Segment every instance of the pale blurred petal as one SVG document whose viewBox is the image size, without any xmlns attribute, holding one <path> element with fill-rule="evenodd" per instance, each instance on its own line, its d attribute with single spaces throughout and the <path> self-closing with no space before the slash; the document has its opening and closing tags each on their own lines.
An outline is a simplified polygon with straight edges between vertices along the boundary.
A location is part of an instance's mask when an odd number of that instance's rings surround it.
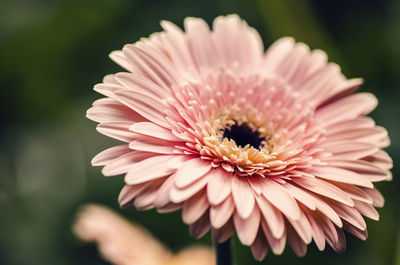
<svg viewBox="0 0 400 265">
<path fill-rule="evenodd" d="M 164 260 L 169 259 L 172 254 L 169 250 L 158 241 L 144 228 L 139 225 L 128 222 L 106 207 L 95 205 L 88 205 L 82 208 L 73 227 L 74 233 L 81 239 L 85 241 L 92 242 L 97 244 L 100 252 L 104 258 L 116 265 L 158 265 L 163 264 Z"/>
</svg>

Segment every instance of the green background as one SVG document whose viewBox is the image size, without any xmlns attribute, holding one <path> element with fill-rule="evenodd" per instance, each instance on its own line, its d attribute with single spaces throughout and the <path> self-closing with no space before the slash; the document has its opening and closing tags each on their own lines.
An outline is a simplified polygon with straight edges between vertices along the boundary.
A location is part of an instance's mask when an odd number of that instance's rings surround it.
<svg viewBox="0 0 400 265">
<path fill-rule="evenodd" d="M 87 0 L 0 0 L 0 203 L 0 265 L 20 265 L 109 264 L 100 258 L 95 247 L 78 241 L 71 233 L 71 225 L 80 206 L 85 203 L 92 202 L 108 205 L 131 219 L 143 224 L 174 251 L 193 243 L 211 244 L 210 235 L 198 241 L 189 236 L 188 227 L 182 223 L 180 213 L 158 215 L 155 211 L 139 212 L 134 209 L 120 210 L 116 199 L 123 182 L 121 177 L 103 178 L 99 168 L 92 168 L 89 161 L 98 152 L 117 143 L 95 132 L 95 124 L 85 118 L 85 113 L 93 101 L 101 96 L 92 90 L 93 85 L 100 82 L 104 75 L 123 70 L 107 58 L 108 53 L 161 29 L 158 23 L 164 18 L 181 26 L 185 16 L 203 17 L 209 24 L 217 15 L 237 13 L 261 33 L 266 47 L 279 37 L 290 35 L 314 48 L 326 50 L 331 60 L 340 64 L 346 77 L 362 77 L 366 79 L 361 91 L 373 91 L 381 103 L 371 115 L 378 124 L 387 128 L 393 142 L 388 151 L 394 160 L 393 181 L 377 184 L 386 198 L 386 206 L 379 210 L 382 219 L 378 222 L 367 220 L 370 236 L 365 243 L 349 235 L 346 253 L 336 254 L 329 248 L 320 253 L 312 243 L 305 258 L 296 258 L 288 246 L 282 256 L 269 255 L 261 264 L 328 264 L 400 265 L 399 195 L 398 164 L 400 153 L 400 86 L 400 1 L 391 0 L 381 1 L 325 1 L 289 0 L 273 1 L 253 0 L 185 1 L 143 0 L 139 1 Z M 248 248 L 241 245 L 234 239 L 234 253 L 236 264 L 256 264 Z"/>
</svg>

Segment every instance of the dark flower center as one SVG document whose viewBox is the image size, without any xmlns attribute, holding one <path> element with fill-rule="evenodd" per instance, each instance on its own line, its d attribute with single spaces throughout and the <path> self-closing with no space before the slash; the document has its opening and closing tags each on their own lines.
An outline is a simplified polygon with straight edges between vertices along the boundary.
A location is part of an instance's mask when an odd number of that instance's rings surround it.
<svg viewBox="0 0 400 265">
<path fill-rule="evenodd" d="M 225 128 L 223 135 L 224 139 L 225 137 L 231 140 L 234 140 L 237 146 L 245 147 L 248 144 L 255 148 L 259 148 L 262 143 L 263 139 L 264 141 L 264 137 L 262 137 L 258 131 L 254 130 L 251 128 L 245 123 L 239 125 L 235 124 L 230 127 Z"/>
</svg>

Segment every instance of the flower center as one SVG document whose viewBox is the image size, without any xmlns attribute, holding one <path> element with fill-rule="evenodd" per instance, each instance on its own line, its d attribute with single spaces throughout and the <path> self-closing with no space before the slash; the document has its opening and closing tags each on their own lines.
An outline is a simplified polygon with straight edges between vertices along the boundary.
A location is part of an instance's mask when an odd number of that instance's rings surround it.
<svg viewBox="0 0 400 265">
<path fill-rule="evenodd" d="M 229 127 L 224 128 L 223 137 L 235 141 L 236 145 L 243 147 L 247 146 L 248 145 L 257 149 L 261 146 L 262 142 L 265 140 L 263 136 L 261 136 L 259 132 L 257 130 L 253 129 L 246 123 L 241 123 L 243 124 L 235 124 Z"/>
</svg>

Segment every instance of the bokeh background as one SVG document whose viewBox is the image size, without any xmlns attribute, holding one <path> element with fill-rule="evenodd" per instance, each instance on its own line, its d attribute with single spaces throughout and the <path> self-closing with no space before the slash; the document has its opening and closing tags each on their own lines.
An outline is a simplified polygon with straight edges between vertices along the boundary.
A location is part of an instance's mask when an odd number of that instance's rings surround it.
<svg viewBox="0 0 400 265">
<path fill-rule="evenodd" d="M 340 0 L 330 1 L 292 0 L 271 1 L 255 0 L 206 0 L 200 1 L 130 0 L 0 0 L 0 265 L 108 264 L 99 255 L 94 245 L 80 243 L 71 232 L 71 227 L 79 207 L 84 203 L 93 202 L 110 206 L 123 215 L 144 225 L 165 244 L 176 251 L 190 244 L 211 244 L 210 234 L 201 240 L 190 238 L 187 225 L 182 224 L 180 213 L 160 215 L 153 211 L 139 212 L 134 209 L 120 210 L 116 199 L 123 182 L 121 177 L 103 178 L 99 168 L 91 168 L 90 161 L 95 154 L 107 147 L 114 145 L 113 141 L 95 131 L 95 123 L 85 119 L 85 113 L 93 101 L 101 96 L 92 90 L 93 85 L 100 82 L 105 74 L 124 71 L 106 57 L 110 52 L 161 29 L 158 22 L 163 19 L 170 20 L 181 26 L 185 16 L 201 17 L 210 23 L 214 17 L 222 14 L 237 13 L 260 32 L 267 47 L 279 37 L 289 35 L 308 44 L 313 48 L 320 48 L 328 52 L 330 60 L 339 63 L 346 77 L 365 77 L 365 83 L 361 90 L 373 92 L 380 99 L 380 105 L 371 115 L 378 124 L 387 128 L 393 144 L 387 150 L 394 159 L 393 181 L 378 184 L 386 199 L 385 207 L 379 210 L 382 219 L 378 222 L 368 220 L 369 238 L 366 243 L 348 235 L 347 252 L 336 255 L 331 249 L 320 253 L 312 243 L 305 258 L 297 258 L 288 247 L 282 256 L 268 255 L 262 264 L 328 264 L 400 265 L 399 187 L 400 133 L 400 0 L 367 1 L 363 0 Z M 236 264 L 256 264 L 248 248 L 242 246 L 234 238 L 234 253 Z"/>
</svg>

